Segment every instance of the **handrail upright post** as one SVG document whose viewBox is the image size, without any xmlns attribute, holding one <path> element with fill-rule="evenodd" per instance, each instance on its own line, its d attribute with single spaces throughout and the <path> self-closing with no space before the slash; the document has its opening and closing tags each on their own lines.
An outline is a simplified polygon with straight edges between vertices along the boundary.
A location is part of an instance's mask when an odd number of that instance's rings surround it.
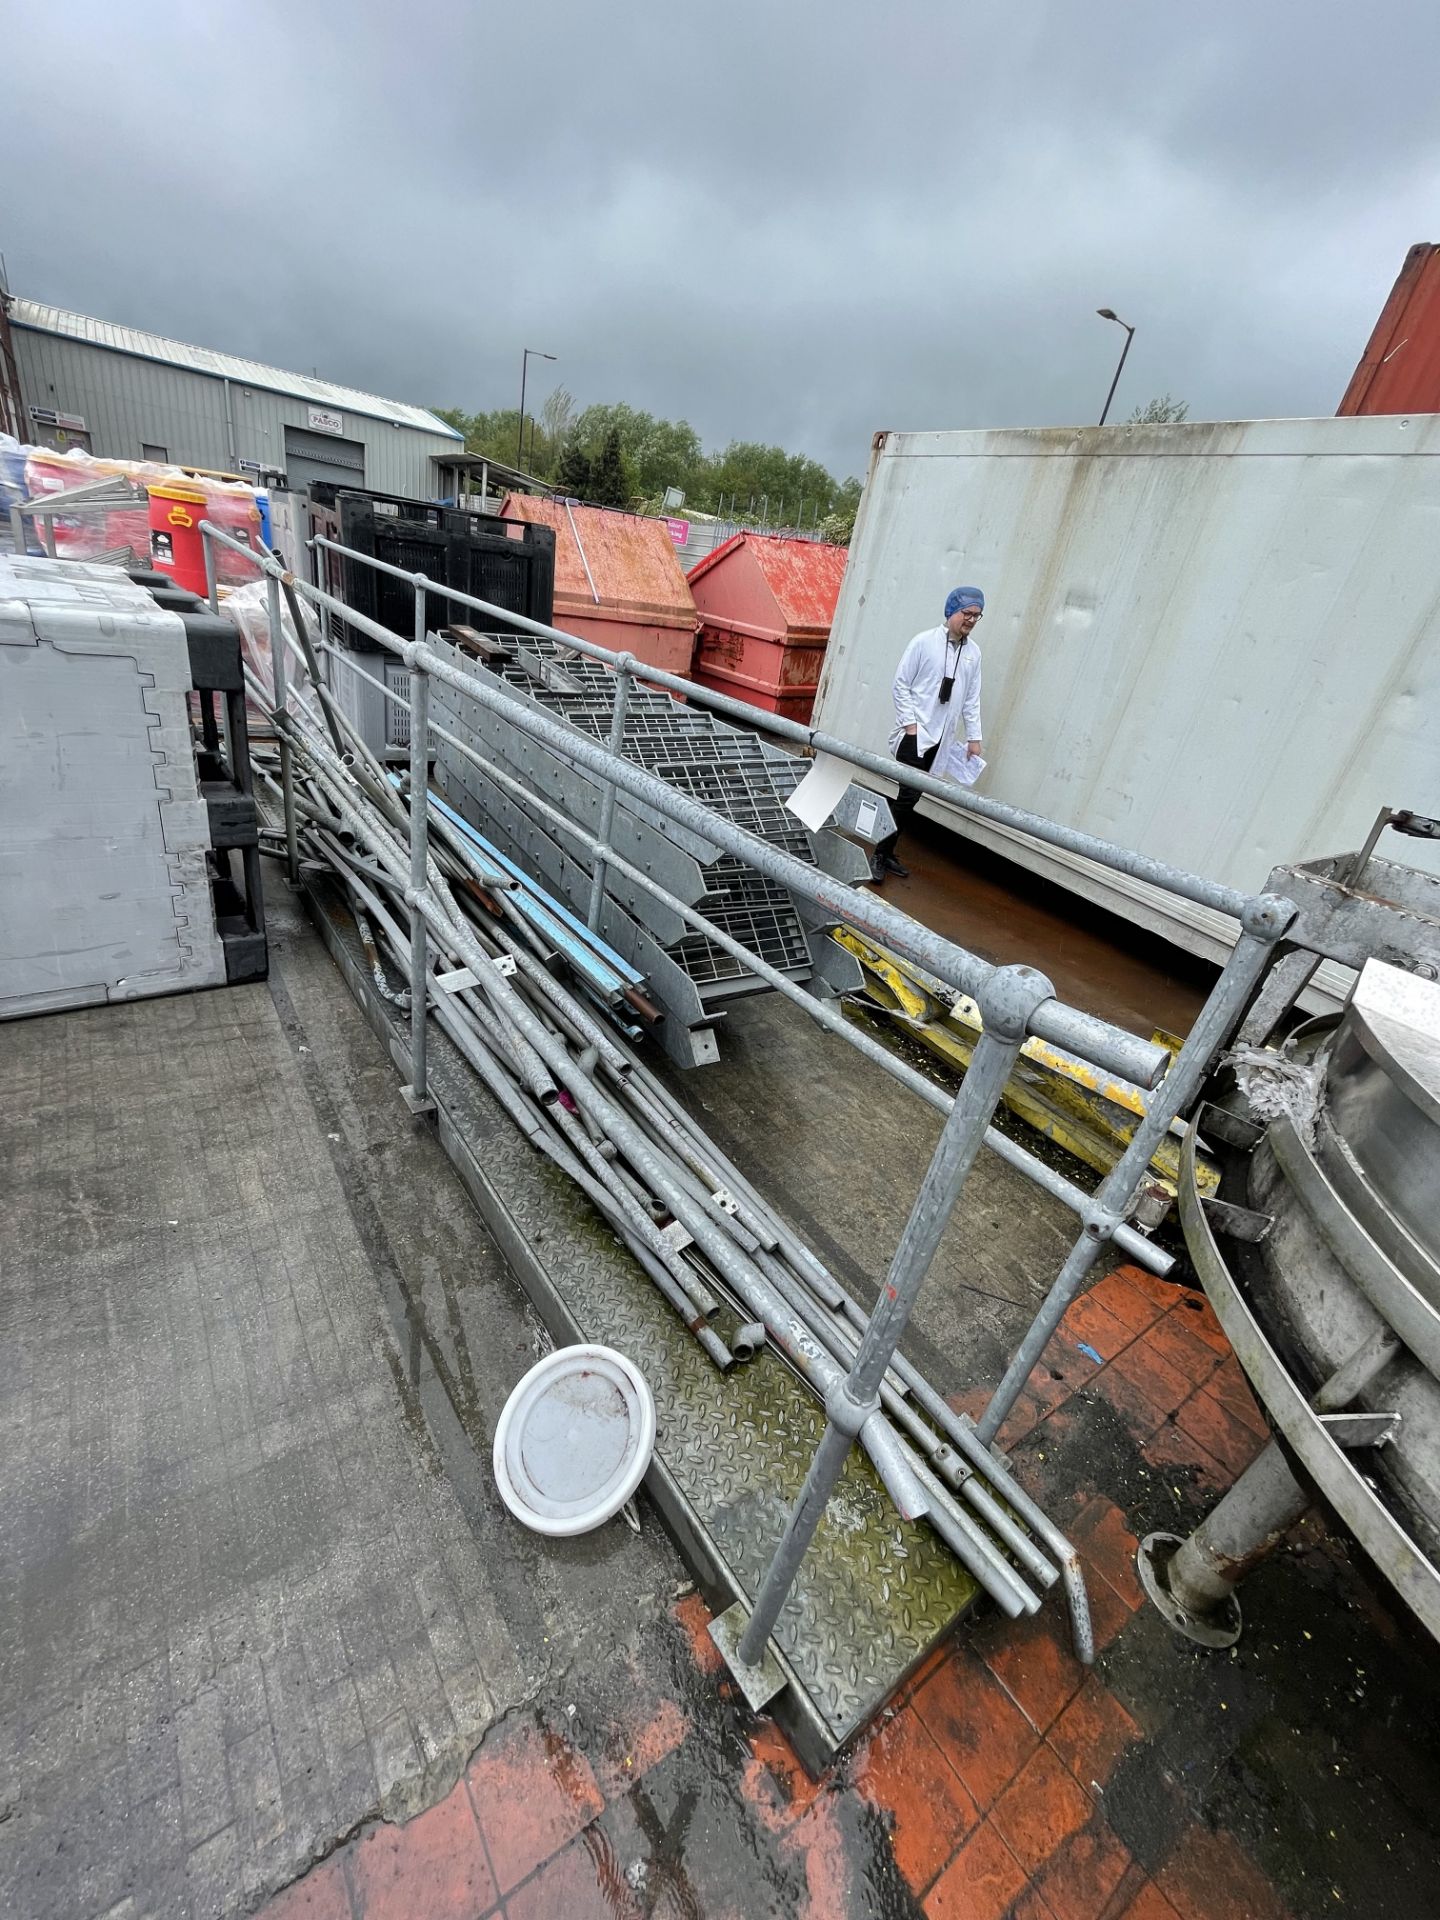
<svg viewBox="0 0 1440 1920">
<path fill-rule="evenodd" d="M 272 685 L 275 712 L 283 718 L 277 729 L 285 830 L 287 874 L 292 887 L 299 883 L 299 854 L 291 745 L 286 724 L 289 712 L 286 662 L 279 582 L 273 575 L 266 573 L 267 611 L 272 667 Z M 207 576 L 209 572 L 210 543 L 206 538 Z"/>
<path fill-rule="evenodd" d="M 1025 1038 L 1035 1008 L 1054 995 L 1049 981 L 1028 967 L 998 968 L 983 990 L 984 1029 L 920 1187 L 846 1382 L 826 1399 L 827 1425 L 736 1649 L 741 1666 L 760 1668 L 767 1644 L 857 1435 L 879 1411 L 879 1390 Z"/>
<path fill-rule="evenodd" d="M 201 532 L 206 584 L 206 596 L 210 611 L 215 614 L 219 612 L 218 589 L 218 566 L 213 542 L 202 524 Z"/>
<path fill-rule="evenodd" d="M 1110 1245 L 1117 1227 L 1125 1220 L 1153 1155 L 1176 1118 L 1191 1109 L 1220 1049 L 1227 1044 L 1273 956 L 1275 945 L 1293 917 L 1294 907 L 1277 897 L 1260 895 L 1247 907 L 1242 934 L 1166 1076 L 1147 1101 L 1146 1109 L 1125 1150 L 1096 1191 L 1082 1216 L 1083 1226 L 976 1428 L 982 1441 L 992 1445 L 1045 1348 L 1100 1254 Z"/>
<path fill-rule="evenodd" d="M 604 785 L 599 822 L 598 844 L 594 856 L 591 887 L 586 920 L 591 931 L 598 931 L 606 884 L 608 861 L 616 800 L 615 781 L 609 780 Z M 616 670 L 611 722 L 608 744 L 610 752 L 618 756 L 622 754 L 631 683 L 632 656 L 627 653 L 620 655 Z"/>
<path fill-rule="evenodd" d="M 424 659 L 426 631 L 426 576 L 413 575 L 415 598 L 415 642 L 411 655 L 409 762 L 410 846 L 410 884 L 408 898 L 410 916 L 411 1081 L 404 1094 L 413 1113 L 429 1110 L 426 1047 L 429 969 L 426 922 L 422 905 L 428 881 L 428 788 L 429 682 Z"/>
</svg>

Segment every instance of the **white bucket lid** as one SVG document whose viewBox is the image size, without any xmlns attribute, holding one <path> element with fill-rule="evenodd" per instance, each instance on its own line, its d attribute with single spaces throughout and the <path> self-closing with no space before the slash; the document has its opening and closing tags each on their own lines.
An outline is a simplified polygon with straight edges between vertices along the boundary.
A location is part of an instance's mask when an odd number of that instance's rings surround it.
<svg viewBox="0 0 1440 1920">
<path fill-rule="evenodd" d="M 588 1532 L 613 1516 L 636 1491 L 652 1458 L 657 1420 L 651 1392 L 637 1368 L 617 1351 L 598 1345 L 578 1345 L 553 1351 L 528 1371 L 509 1396 L 494 1433 L 493 1466 L 497 1484 L 508 1509 L 530 1529 L 554 1537 Z"/>
</svg>

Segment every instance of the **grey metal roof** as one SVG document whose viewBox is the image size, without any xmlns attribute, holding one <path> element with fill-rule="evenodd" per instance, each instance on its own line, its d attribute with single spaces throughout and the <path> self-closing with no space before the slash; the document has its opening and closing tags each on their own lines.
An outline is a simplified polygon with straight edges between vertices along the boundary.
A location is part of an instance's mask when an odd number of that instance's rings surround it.
<svg viewBox="0 0 1440 1920">
<path fill-rule="evenodd" d="M 89 344 L 314 402 L 333 409 L 346 410 L 463 442 L 462 434 L 425 409 L 139 330 L 92 318 L 18 296 L 9 297 L 9 316 L 12 326 L 37 330 Z"/>
</svg>

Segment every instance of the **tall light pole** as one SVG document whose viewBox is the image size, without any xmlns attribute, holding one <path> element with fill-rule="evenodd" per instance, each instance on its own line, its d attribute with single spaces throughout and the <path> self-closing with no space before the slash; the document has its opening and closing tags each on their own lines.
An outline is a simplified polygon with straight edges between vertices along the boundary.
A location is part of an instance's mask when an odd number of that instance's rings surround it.
<svg viewBox="0 0 1440 1920">
<path fill-rule="evenodd" d="M 522 357 L 522 381 L 520 401 L 519 433 L 517 443 L 517 465 L 523 472 L 526 379 L 529 357 L 538 357 L 552 362 L 558 359 L 555 355 L 525 348 Z"/>
<path fill-rule="evenodd" d="M 1097 310 L 1098 317 L 1114 322 L 1124 328 L 1127 336 L 1100 418 L 1099 424 L 1104 425 L 1126 360 L 1135 328 L 1125 323 L 1112 309 L 1107 308 Z"/>
</svg>

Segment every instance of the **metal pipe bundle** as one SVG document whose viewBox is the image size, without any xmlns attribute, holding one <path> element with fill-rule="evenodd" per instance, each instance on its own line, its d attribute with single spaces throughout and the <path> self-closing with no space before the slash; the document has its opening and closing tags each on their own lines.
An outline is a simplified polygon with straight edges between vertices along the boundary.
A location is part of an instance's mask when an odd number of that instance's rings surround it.
<svg viewBox="0 0 1440 1920">
<path fill-rule="evenodd" d="M 1026 1034 L 1042 1036 L 1150 1088 L 1167 1064 L 1161 1050 L 1057 1001 L 1050 981 L 1027 967 L 996 967 L 893 914 L 641 766 L 435 649 L 425 630 L 426 577 L 402 572 L 415 594 L 415 640 L 403 641 L 323 590 L 295 580 L 296 591 L 400 655 L 412 672 L 410 792 L 425 793 L 430 740 L 461 744 L 429 719 L 430 682 L 438 681 L 628 801 L 837 918 L 884 935 L 897 950 L 980 1000 L 986 1029 L 960 1094 L 953 1102 L 873 1312 L 866 1315 L 623 1046 L 629 1014 L 656 1015 L 631 986 L 626 1014 L 575 967 L 564 940 L 541 941 L 542 921 L 518 911 L 516 887 L 540 890 L 507 860 L 508 879 L 486 887 L 494 851 L 453 819 L 431 837 L 433 806 L 402 806 L 368 753 L 345 749 L 326 705 L 332 754 L 309 707 L 304 730 L 277 682 L 276 706 L 291 874 L 298 870 L 297 824 L 305 807 L 307 845 L 328 838 L 328 860 L 349 887 L 388 899 L 371 917 L 409 973 L 411 1084 L 402 1090 L 413 1111 L 428 1111 L 425 1032 L 430 1011 L 530 1139 L 589 1196 L 702 1344 L 715 1340 L 712 1285 L 748 1323 L 735 1334 L 738 1352 L 754 1351 L 757 1326 L 821 1399 L 828 1423 L 745 1629 L 727 1628 L 726 1656 L 753 1705 L 768 1696 L 759 1658 L 854 1440 L 865 1448 L 902 1515 L 926 1518 L 1007 1614 L 1034 1611 L 1039 1587 L 1064 1580 L 1080 1658 L 1093 1652 L 1082 1578 L 1073 1548 L 1014 1484 L 987 1442 L 1023 1377 L 1022 1366 L 1105 1245 L 1123 1237 L 1137 1177 L 1129 1154 L 1093 1200 L 1079 1195 L 993 1131 L 993 1111 Z M 1084 1230 L 979 1429 L 959 1419 L 896 1349 L 951 1212 L 981 1145 L 987 1145 L 1077 1210 Z M 1238 950 L 1149 1115 L 1163 1127 L 1249 987 L 1253 955 Z M 620 857 L 601 835 L 582 834 L 599 877 L 611 868 L 707 936 L 721 931 L 669 892 Z M 1242 948 L 1274 942 L 1294 912 L 1286 902 L 1262 897 L 1248 904 Z M 718 941 L 741 966 L 795 998 L 794 984 L 736 941 Z M 270 557 L 262 570 L 289 589 L 293 579 Z M 467 750 L 489 780 L 500 774 L 491 757 Z M 821 1023 L 870 1052 L 856 1032 L 826 1018 Z M 568 964 L 587 1005 L 554 975 Z M 285 649 L 272 593 L 272 646 Z M 230 538 L 205 522 L 201 534 L 226 546 Z M 636 662 L 618 657 L 617 689 Z M 306 800 L 295 807 L 296 765 Z"/>
<path fill-rule="evenodd" d="M 844 1387 L 865 1318 L 823 1265 L 740 1174 L 608 1022 L 593 976 L 571 964 L 568 979 L 557 978 L 534 949 L 535 924 L 490 886 L 515 889 L 513 875 L 497 875 L 429 795 L 434 834 L 420 887 L 412 867 L 407 815 L 413 798 L 357 755 L 336 753 L 317 712 L 292 709 L 275 716 L 299 783 L 296 829 L 304 857 L 327 868 L 350 897 L 373 976 L 397 1006 L 405 985 L 422 992 L 437 1023 L 527 1139 L 583 1191 L 714 1364 L 721 1370 L 772 1346 L 825 1403 Z M 902 1514 L 925 1518 L 1009 1617 L 1032 1612 L 1063 1570 L 1018 1513 L 1003 1467 L 960 1463 L 951 1414 L 938 1394 L 912 1392 L 913 1370 L 897 1357 L 858 1436 Z M 418 910 L 426 928 L 424 967 L 418 973 L 406 913 Z M 488 902 L 472 897 L 459 884 L 468 875 L 483 880 Z M 729 1310 L 729 1344 L 715 1319 L 722 1301 Z"/>
</svg>

